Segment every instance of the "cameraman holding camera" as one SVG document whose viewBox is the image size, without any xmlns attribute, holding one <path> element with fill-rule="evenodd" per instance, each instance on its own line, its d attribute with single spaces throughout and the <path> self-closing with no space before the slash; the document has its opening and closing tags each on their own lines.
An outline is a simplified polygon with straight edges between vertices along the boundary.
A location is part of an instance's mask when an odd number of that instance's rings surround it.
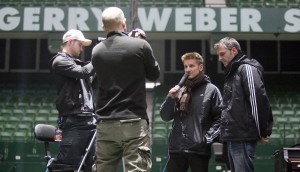
<svg viewBox="0 0 300 172">
<path fill-rule="evenodd" d="M 91 82 L 93 81 L 95 73 L 91 62 L 81 62 L 78 58 L 84 47 L 90 45 L 92 41 L 85 38 L 81 31 L 72 29 L 64 34 L 62 44 L 62 51 L 57 53 L 50 61 L 51 71 L 55 77 L 55 82 L 57 86 L 57 92 L 58 96 L 56 100 L 56 107 L 59 113 L 59 121 L 58 119 L 59 126 L 58 130 L 62 132 L 60 146 L 60 151 L 56 158 L 48 167 L 50 170 L 55 168 L 55 164 L 59 164 L 78 165 L 86 151 L 86 147 L 88 146 L 95 131 L 96 127 L 94 116 L 94 106 L 92 98 L 92 91 Z M 91 172 L 94 162 L 95 146 L 92 147 L 86 159 L 84 169 L 85 172 Z"/>
</svg>

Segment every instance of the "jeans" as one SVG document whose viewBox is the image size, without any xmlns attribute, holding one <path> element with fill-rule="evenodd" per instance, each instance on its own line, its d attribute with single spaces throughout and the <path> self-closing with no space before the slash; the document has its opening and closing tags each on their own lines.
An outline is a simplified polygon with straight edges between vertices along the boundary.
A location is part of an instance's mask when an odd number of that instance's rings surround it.
<svg viewBox="0 0 300 172">
<path fill-rule="evenodd" d="M 97 126 L 96 149 L 96 166 L 97 172 L 117 172 L 118 163 L 123 160 L 123 170 L 127 172 L 150 172 L 152 164 L 151 157 L 150 147 L 149 126 L 146 120 L 142 119 L 132 120 L 100 120 Z"/>
<path fill-rule="evenodd" d="M 227 141 L 228 154 L 231 172 L 254 172 L 254 167 L 253 163 L 256 151 L 256 147 L 257 143 L 256 141 L 250 141 L 246 142 L 236 141 L 229 141 L 228 143 Z"/>
</svg>

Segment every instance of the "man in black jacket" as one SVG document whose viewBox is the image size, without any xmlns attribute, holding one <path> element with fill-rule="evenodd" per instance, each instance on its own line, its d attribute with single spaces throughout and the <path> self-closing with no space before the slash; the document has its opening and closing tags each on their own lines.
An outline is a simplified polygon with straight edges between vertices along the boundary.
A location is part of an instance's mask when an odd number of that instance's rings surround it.
<svg viewBox="0 0 300 172">
<path fill-rule="evenodd" d="M 62 130 L 62 139 L 60 143 L 60 151 L 53 163 L 49 168 L 54 168 L 53 164 L 60 164 L 79 165 L 83 156 L 86 152 L 86 148 L 90 142 L 96 127 L 94 116 L 94 106 L 92 96 L 92 90 L 91 83 L 94 77 L 95 73 L 91 62 L 83 62 L 77 59 L 82 51 L 84 46 L 89 46 L 92 41 L 88 39 L 85 39 L 81 31 L 72 29 L 64 34 L 62 44 L 62 51 L 57 53 L 50 61 L 51 67 L 51 72 L 53 73 L 57 87 L 57 92 L 58 96 L 56 100 L 56 107 L 59 113 L 59 120 L 58 118 L 59 129 Z M 86 159 L 84 169 L 85 172 L 91 172 L 94 162 L 95 146 L 92 147 Z"/>
<path fill-rule="evenodd" d="M 126 20 L 123 12 L 120 8 L 114 7 L 109 7 L 104 10 L 102 14 L 103 28 L 107 33 L 107 39 L 96 45 L 92 52 L 92 63 L 96 71 L 99 91 L 97 98 L 96 112 L 99 117 L 99 122 L 97 126 L 97 139 L 96 164 L 97 172 L 115 172 L 120 161 L 123 157 L 123 163 L 124 171 L 150 171 L 151 167 L 149 125 L 149 120 L 146 111 L 146 92 L 145 83 L 146 79 L 154 82 L 159 76 L 160 72 L 158 64 L 153 54 L 152 48 L 146 40 L 130 37 L 125 33 L 126 29 Z"/>
<path fill-rule="evenodd" d="M 218 88 L 210 82 L 210 80 L 208 76 L 204 74 L 203 58 L 198 52 L 190 52 L 182 55 L 182 60 L 184 67 L 185 73 L 188 74 L 188 78 L 181 90 L 178 85 L 177 85 L 170 89 L 165 101 L 163 103 L 160 110 L 160 115 L 164 121 L 169 121 L 173 120 L 172 129 L 169 140 L 169 158 L 165 168 L 165 172 L 187 172 L 190 167 L 192 172 L 208 172 L 208 166 L 211 153 L 211 145 L 218 136 L 220 131 L 219 129 L 221 112 L 220 107 L 222 100 L 221 94 Z"/>
<path fill-rule="evenodd" d="M 267 143 L 272 131 L 272 127 L 273 119 L 272 112 L 265 88 L 263 78 L 263 67 L 254 59 L 248 58 L 241 50 L 239 43 L 234 38 L 226 37 L 215 44 L 219 60 L 224 66 L 225 79 L 223 97 L 222 117 L 220 139 L 222 141 L 227 143 L 230 166 L 231 171 L 236 172 L 254 172 L 254 167 L 253 162 L 255 154 L 257 142 Z"/>
</svg>

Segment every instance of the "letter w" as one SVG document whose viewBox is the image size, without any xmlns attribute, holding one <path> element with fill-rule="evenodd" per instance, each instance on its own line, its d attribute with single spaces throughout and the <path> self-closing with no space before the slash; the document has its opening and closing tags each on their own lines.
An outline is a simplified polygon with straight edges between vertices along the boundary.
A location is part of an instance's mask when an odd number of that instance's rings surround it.
<svg viewBox="0 0 300 172">
<path fill-rule="evenodd" d="M 168 23 L 172 10 L 172 8 L 163 8 L 162 14 L 160 18 L 158 8 L 150 8 L 148 18 L 147 17 L 145 8 L 138 8 L 138 16 L 142 29 L 146 31 L 151 31 L 153 27 L 153 24 L 155 24 L 155 28 L 154 31 L 165 31 L 167 23 Z"/>
</svg>

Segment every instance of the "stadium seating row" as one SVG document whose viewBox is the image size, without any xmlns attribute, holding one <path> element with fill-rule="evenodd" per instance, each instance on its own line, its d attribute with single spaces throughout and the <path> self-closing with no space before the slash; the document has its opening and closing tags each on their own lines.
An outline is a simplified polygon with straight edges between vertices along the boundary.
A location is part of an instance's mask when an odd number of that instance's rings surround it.
<svg viewBox="0 0 300 172">
<path fill-rule="evenodd" d="M 298 0 L 228 0 L 227 6 L 234 7 L 248 7 L 265 8 L 299 8 L 300 5 L 300 1 Z"/>
</svg>

